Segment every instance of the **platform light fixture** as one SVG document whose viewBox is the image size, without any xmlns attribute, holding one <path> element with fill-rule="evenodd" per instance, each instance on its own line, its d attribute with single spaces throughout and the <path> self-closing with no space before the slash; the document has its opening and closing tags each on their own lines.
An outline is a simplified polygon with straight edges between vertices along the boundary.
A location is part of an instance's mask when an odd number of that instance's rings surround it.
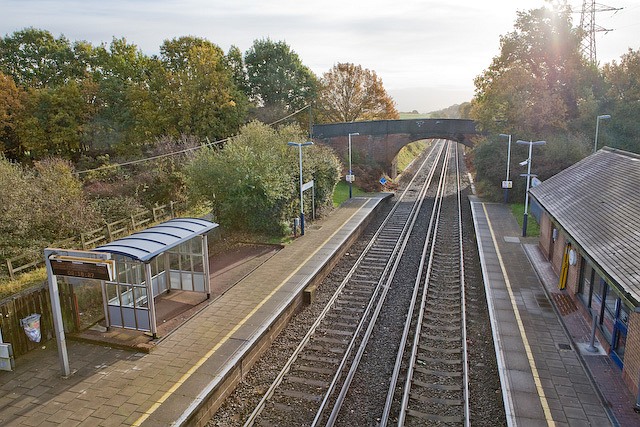
<svg viewBox="0 0 640 427">
<path fill-rule="evenodd" d="M 511 148 L 512 134 L 501 134 L 498 136 L 507 137 L 508 139 L 508 151 L 507 155 L 506 174 L 506 178 L 503 184 L 504 192 L 504 204 L 508 203 L 508 192 L 510 184 L 509 177 L 510 179 L 510 162 Z"/>
<path fill-rule="evenodd" d="M 535 145 L 542 145 L 546 144 L 546 141 L 525 141 L 519 140 L 515 143 L 523 145 L 529 144 L 529 151 L 528 158 L 524 161 L 519 163 L 521 166 L 528 165 L 527 174 L 520 174 L 527 177 L 526 188 L 525 203 L 525 207 L 523 221 L 523 229 L 522 236 L 526 238 L 526 234 L 528 218 L 529 191 L 531 176 L 532 176 L 531 171 L 532 147 Z"/>
<path fill-rule="evenodd" d="M 349 167 L 348 178 L 349 186 L 349 198 L 352 198 L 352 183 L 354 176 L 353 177 L 352 166 L 352 150 L 351 141 L 352 143 L 351 137 L 360 135 L 360 134 L 356 132 L 357 133 L 349 133 L 348 136 L 348 147 Z"/>
<path fill-rule="evenodd" d="M 304 235 L 304 216 L 303 193 L 303 180 L 302 157 L 302 147 L 306 146 L 313 145 L 312 140 L 311 141 L 301 143 L 291 142 L 286 143 L 290 146 L 297 146 L 299 149 L 299 173 L 300 195 L 300 219 L 301 235 Z"/>
<path fill-rule="evenodd" d="M 594 149 L 593 153 L 596 153 L 597 150 L 598 140 L 599 124 L 600 120 L 606 120 L 611 118 L 611 115 L 607 114 L 603 114 L 605 115 L 599 115 L 597 116 L 596 125 L 595 136 L 594 145 Z"/>
</svg>

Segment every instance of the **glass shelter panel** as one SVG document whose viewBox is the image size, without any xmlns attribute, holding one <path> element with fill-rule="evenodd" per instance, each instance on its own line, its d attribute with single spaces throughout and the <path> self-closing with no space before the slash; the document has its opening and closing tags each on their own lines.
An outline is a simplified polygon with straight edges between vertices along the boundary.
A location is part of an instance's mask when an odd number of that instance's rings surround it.
<svg viewBox="0 0 640 427">
<path fill-rule="evenodd" d="M 169 257 L 170 273 L 170 289 L 200 292 L 205 292 L 204 264 L 202 242 L 200 238 L 194 238 L 178 246 L 164 255 Z"/>
</svg>

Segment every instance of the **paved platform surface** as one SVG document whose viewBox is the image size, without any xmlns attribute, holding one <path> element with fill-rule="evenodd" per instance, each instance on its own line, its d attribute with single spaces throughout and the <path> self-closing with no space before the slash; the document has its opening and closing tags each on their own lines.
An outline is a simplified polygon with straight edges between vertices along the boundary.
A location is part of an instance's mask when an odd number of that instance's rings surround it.
<svg viewBox="0 0 640 427">
<path fill-rule="evenodd" d="M 67 426 L 108 426 L 131 425 L 166 426 L 183 422 L 194 408 L 224 375 L 226 370 L 250 348 L 253 339 L 268 327 L 272 320 L 306 285 L 333 253 L 346 241 L 388 194 L 353 198 L 331 213 L 326 219 L 308 225 L 305 234 L 280 251 L 155 346 L 150 355 L 66 340 L 72 374 L 62 379 L 55 341 L 48 342 L 40 349 L 18 359 L 14 372 L 0 372 L 0 426 L 45 426 L 63 424 Z"/>
<path fill-rule="evenodd" d="M 522 230 L 505 204 L 485 203 L 475 197 L 470 197 L 484 277 L 490 309 L 508 420 L 508 425 L 519 426 L 640 426 L 640 415 L 634 412 L 635 401 L 622 382 L 620 370 L 597 343 L 598 352 L 592 353 L 585 350 L 590 341 L 590 327 L 565 292 L 557 289 L 558 277 L 539 251 L 536 238 L 521 238 Z"/>
<path fill-rule="evenodd" d="M 15 372 L 0 372 L 0 426 L 45 426 L 63 424 L 67 426 L 108 426 L 129 425 L 162 426 L 182 423 L 199 401 L 249 347 L 252 341 L 315 273 L 319 267 L 370 213 L 380 202 L 380 197 L 357 197 L 308 229 L 306 234 L 279 252 L 158 344 L 152 353 L 145 354 L 67 340 L 72 375 L 62 379 L 56 348 L 50 341 L 40 349 L 18 359 Z M 521 239 L 519 226 L 505 205 L 485 203 L 472 197 L 472 206 L 490 306 L 509 426 L 575 426 L 640 425 L 640 415 L 632 411 L 635 400 L 622 385 L 619 370 L 606 355 L 580 352 L 580 346 L 589 340 L 589 326 L 574 311 L 558 308 L 556 304 L 565 300 L 555 296 L 557 279 L 549 265 L 541 256 L 533 239 Z"/>
</svg>

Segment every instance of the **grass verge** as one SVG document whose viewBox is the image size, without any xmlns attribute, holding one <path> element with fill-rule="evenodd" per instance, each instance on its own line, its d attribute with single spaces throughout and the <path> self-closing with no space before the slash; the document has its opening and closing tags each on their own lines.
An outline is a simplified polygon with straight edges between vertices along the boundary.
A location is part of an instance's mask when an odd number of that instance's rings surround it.
<svg viewBox="0 0 640 427">
<path fill-rule="evenodd" d="M 526 233 L 528 237 L 536 237 L 540 235 L 540 229 L 538 224 L 534 216 L 529 212 L 527 223 L 527 233 Z M 518 222 L 521 230 L 523 226 L 524 210 L 524 204 L 510 204 L 510 207 L 513 214 Z"/>
</svg>

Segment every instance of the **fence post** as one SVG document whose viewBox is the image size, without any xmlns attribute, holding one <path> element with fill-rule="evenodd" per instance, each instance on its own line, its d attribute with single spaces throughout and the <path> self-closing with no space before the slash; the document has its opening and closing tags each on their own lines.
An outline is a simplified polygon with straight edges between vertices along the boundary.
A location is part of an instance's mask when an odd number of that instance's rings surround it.
<svg viewBox="0 0 640 427">
<path fill-rule="evenodd" d="M 11 259 L 7 259 L 6 262 L 7 264 L 10 277 L 11 280 L 14 280 L 14 277 L 12 264 Z"/>
</svg>

